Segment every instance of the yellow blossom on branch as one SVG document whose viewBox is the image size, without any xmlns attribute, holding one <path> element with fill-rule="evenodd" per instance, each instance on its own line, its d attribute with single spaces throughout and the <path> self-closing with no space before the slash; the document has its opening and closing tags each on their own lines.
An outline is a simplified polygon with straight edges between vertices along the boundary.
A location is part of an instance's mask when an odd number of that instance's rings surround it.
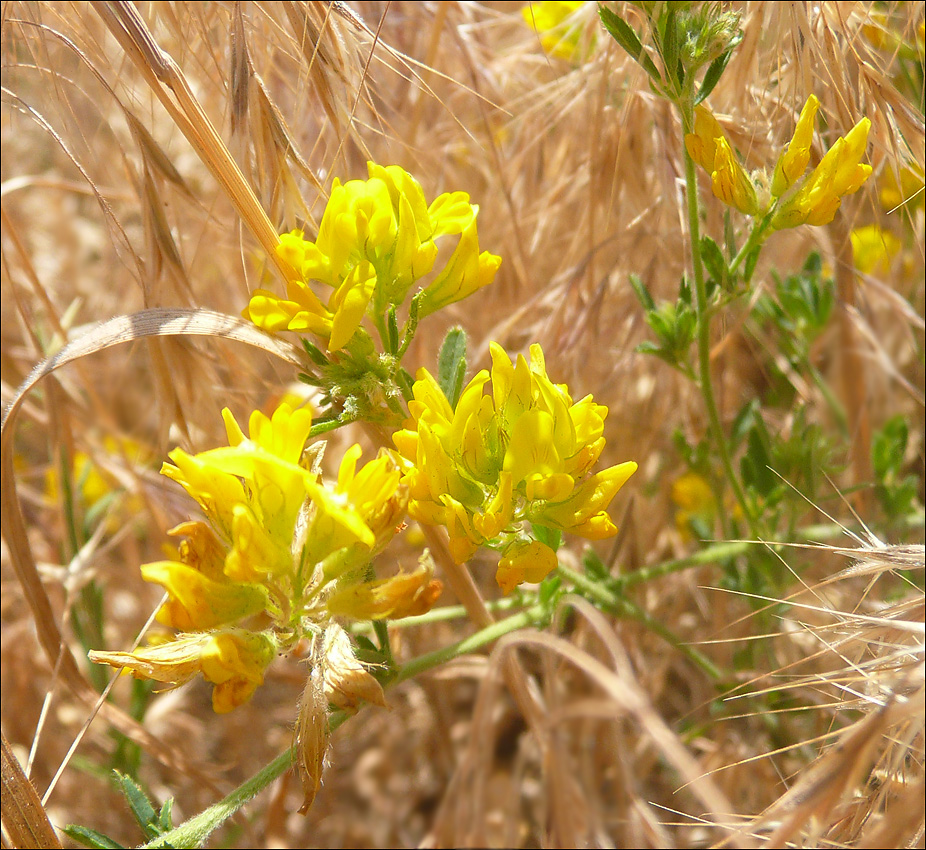
<svg viewBox="0 0 926 850">
<path fill-rule="evenodd" d="M 777 197 L 782 195 L 803 176 L 810 159 L 810 149 L 812 144 L 814 120 L 820 105 L 818 98 L 810 94 L 801 112 L 792 139 L 776 164 L 771 185 L 771 193 Z"/>
<path fill-rule="evenodd" d="M 873 224 L 854 229 L 850 235 L 852 244 L 854 264 L 858 272 L 865 274 L 874 274 L 885 275 L 889 272 L 893 259 L 901 252 L 902 243 L 893 233 Z"/>
<path fill-rule="evenodd" d="M 225 713 L 248 701 L 256 688 L 262 684 L 266 668 L 276 655 L 278 648 L 272 634 L 265 632 L 253 632 L 242 629 L 224 629 L 211 632 L 181 635 L 170 641 L 138 649 L 131 653 L 91 651 L 89 655 L 93 662 L 108 664 L 130 673 L 135 677 L 179 685 L 187 682 L 200 672 L 213 686 L 213 708 L 218 713 Z"/>
<path fill-rule="evenodd" d="M 177 559 L 143 565 L 143 578 L 166 589 L 168 598 L 158 613 L 159 622 L 181 633 L 130 653 L 94 652 L 90 657 L 145 678 L 181 685 L 199 673 L 214 685 L 213 702 L 216 711 L 228 711 L 249 699 L 273 658 L 308 637 L 318 648 L 318 664 L 325 664 L 325 647 L 336 643 L 315 640 L 333 627 L 333 615 L 357 618 L 396 618 L 428 610 L 435 602 L 441 586 L 422 570 L 383 580 L 367 580 L 367 564 L 389 543 L 406 514 L 407 492 L 398 466 L 389 452 L 359 467 L 361 447 L 354 445 L 344 454 L 335 483 L 325 482 L 317 469 L 319 454 L 305 452 L 312 422 L 310 412 L 282 403 L 269 417 L 257 410 L 251 415 L 247 435 L 228 410 L 223 411 L 229 445 L 192 454 L 176 448 L 161 471 L 181 485 L 200 506 L 207 520 L 182 523 L 170 532 L 184 538 L 177 550 Z M 357 681 L 363 669 L 345 659 L 344 639 L 337 642 L 340 669 L 352 668 L 351 681 Z M 366 693 L 376 693 L 368 681 Z M 337 600 L 354 600 L 339 606 Z"/>
<path fill-rule="evenodd" d="M 743 169 L 726 139 L 720 126 L 713 114 L 703 104 L 695 108 L 693 133 L 686 135 L 685 141 L 689 156 L 711 176 L 713 194 L 718 198 L 748 215 L 755 215 L 758 211 L 755 188 Z"/>
<path fill-rule="evenodd" d="M 556 566 L 555 552 L 543 542 L 530 541 L 525 529 L 532 524 L 597 540 L 617 533 L 606 509 L 617 492 L 637 467 L 632 461 L 595 473 L 591 472 L 604 447 L 603 426 L 608 409 L 587 396 L 574 404 L 565 386 L 552 383 L 547 375 L 542 349 L 536 344 L 530 347 L 530 363 L 521 355 L 513 364 L 499 344 L 491 343 L 492 371 L 481 371 L 466 385 L 454 410 L 427 369 L 419 370 L 409 406 L 411 418 L 393 440 L 407 464 L 404 479 L 409 489 L 409 515 L 421 522 L 447 527 L 451 553 L 459 564 L 468 559 L 480 545 L 491 544 L 503 552 L 497 580 L 506 592 L 522 581 L 539 581 Z M 491 395 L 483 392 L 491 381 Z"/>
<path fill-rule="evenodd" d="M 773 214 L 770 225 L 775 229 L 791 228 L 802 224 L 823 225 L 833 220 L 844 196 L 858 191 L 871 173 L 871 166 L 860 162 L 866 150 L 871 121 L 863 117 L 847 135 L 838 139 L 811 173 L 804 177 L 810 161 L 814 122 L 821 103 L 814 95 L 810 95 L 801 112 L 792 138 L 776 163 L 771 179 L 761 174 L 747 175 L 713 114 L 702 104 L 695 108 L 692 132 L 685 136 L 686 148 L 691 158 L 711 176 L 713 194 L 727 204 L 750 216 Z"/>
<path fill-rule="evenodd" d="M 794 227 L 805 223 L 819 226 L 831 222 L 840 206 L 842 197 L 857 191 L 870 176 L 872 167 L 860 161 L 865 152 L 871 121 L 864 117 L 844 137 L 840 137 L 793 196 L 783 202 L 773 218 L 772 225 L 777 229 Z"/>
<path fill-rule="evenodd" d="M 458 246 L 444 269 L 422 291 L 418 313 L 420 318 L 468 295 L 492 282 L 501 261 L 500 257 L 479 250 L 476 222 L 478 209 L 464 192 L 443 193 L 428 206 L 421 185 L 399 166 L 382 166 L 369 162 L 369 179 L 334 183 L 315 241 L 308 240 L 298 231 L 281 235 L 277 252 L 298 274 L 288 284 L 285 298 L 266 290 L 256 290 L 243 315 L 265 330 L 311 333 L 325 340 L 329 353 L 344 348 L 359 330 L 366 315 L 379 327 L 388 308 L 401 305 L 416 284 L 432 273 L 438 250 L 437 239 L 460 234 Z M 327 296 L 316 294 L 312 282 L 328 288 Z"/>
<path fill-rule="evenodd" d="M 359 620 L 381 620 L 389 617 L 397 619 L 424 613 L 431 608 L 442 589 L 441 583 L 433 578 L 433 569 L 429 563 L 410 573 L 401 572 L 389 578 L 345 586 L 332 594 L 327 601 L 328 610 L 333 614 L 350 617 Z"/>
</svg>

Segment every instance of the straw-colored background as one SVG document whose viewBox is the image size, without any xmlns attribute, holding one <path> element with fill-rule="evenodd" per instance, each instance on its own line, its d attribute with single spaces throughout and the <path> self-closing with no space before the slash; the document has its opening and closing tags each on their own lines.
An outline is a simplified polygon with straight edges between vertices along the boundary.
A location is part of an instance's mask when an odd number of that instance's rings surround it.
<svg viewBox="0 0 926 850">
<path fill-rule="evenodd" d="M 494 285 L 423 323 L 408 362 L 431 365 L 446 327 L 459 322 L 470 332 L 471 368 L 486 366 L 489 339 L 515 353 L 540 340 L 551 377 L 608 406 L 606 463 L 635 459 L 641 468 L 612 506 L 623 536 L 598 550 L 621 573 L 691 551 L 675 524 L 670 484 L 685 470 L 671 440 L 675 428 L 696 441 L 706 428 L 693 388 L 663 363 L 634 352 L 649 333 L 627 277 L 637 272 L 657 299 L 675 298 L 686 255 L 680 133 L 675 113 L 598 25 L 595 3 L 586 3 L 582 62 L 547 56 L 514 3 L 253 3 L 140 3 L 136 9 L 189 93 L 179 98 L 149 54 L 130 51 L 114 37 L 106 3 L 3 3 L 2 366 L 4 405 L 35 363 L 98 321 L 150 307 L 200 307 L 237 316 L 257 286 L 279 286 L 260 229 L 315 231 L 333 178 L 365 178 L 367 159 L 408 168 L 430 197 L 464 189 L 479 206 L 480 244 L 505 259 Z M 305 819 L 297 781 L 285 776 L 213 838 L 214 846 L 696 846 L 724 840 L 714 821 L 742 823 L 738 843 L 803 840 L 810 846 L 923 846 L 923 600 L 921 549 L 917 585 L 896 578 L 884 552 L 859 574 L 794 599 L 808 605 L 762 621 L 772 634 L 760 637 L 748 602 L 717 590 L 722 575 L 710 565 L 636 588 L 633 601 L 745 685 L 733 702 L 679 652 L 641 625 L 580 611 L 550 631 L 548 641 L 508 647 L 537 684 L 546 713 L 542 729 L 526 724 L 498 679 L 499 656 L 471 656 L 388 692 L 391 711 L 367 708 L 336 732 L 323 788 Z M 911 434 L 906 463 L 923 484 L 923 206 L 884 210 L 877 191 L 887 173 L 924 160 L 923 105 L 895 83 L 899 60 L 863 37 L 873 6 L 882 7 L 910 45 L 923 21 L 921 3 L 740 3 L 744 39 L 709 102 L 751 169 L 773 164 L 808 94 L 818 94 L 831 140 L 868 115 L 873 177 L 827 228 L 801 228 L 772 236 L 746 302 L 772 287 L 771 270 L 795 271 L 814 248 L 837 280 L 842 300 L 812 356 L 847 408 L 854 432 L 838 481 L 820 482 L 819 505 L 842 522 L 854 521 L 844 492 L 870 480 L 869 433 L 901 413 Z M 224 405 L 242 421 L 255 406 L 268 410 L 294 377 L 288 365 L 236 342 L 200 337 L 137 341 L 82 358 L 47 379 L 27 398 L 16 423 L 14 463 L 28 542 L 58 624 L 86 674 L 87 665 L 71 628 L 73 605 L 91 578 L 103 591 L 106 649 L 128 649 L 158 601 L 157 590 L 141 582 L 137 565 L 159 558 L 166 530 L 187 515 L 187 501 L 156 469 L 171 446 L 204 449 L 221 443 Z M 202 683 L 153 698 L 140 778 L 158 803 L 173 795 L 178 822 L 208 806 L 288 747 L 305 666 L 281 658 L 251 703 L 227 716 L 213 716 Z M 3 540 L 2 728 L 43 794 L 90 714 L 38 641 L 36 619 L 12 570 Z M 96 718 L 46 801 L 53 824 L 82 823 L 132 845 L 142 837 L 106 774 L 114 746 L 105 717 Z M 744 328 L 745 303 L 725 313 L 712 351 L 722 416 L 728 422 L 746 400 L 763 397 L 771 352 Z M 47 471 L 84 452 L 125 495 L 75 560 L 60 491 L 49 490 Z M 890 268 L 861 280 L 852 267 L 850 228 L 878 222 L 906 243 Z M 473 629 L 460 621 L 395 631 L 395 649 L 406 660 L 456 640 Z M 818 550 L 789 554 L 810 587 L 849 564 L 843 553 Z M 889 543 L 922 542 L 922 529 L 881 528 L 871 489 L 862 488 L 850 502 Z M 718 808 L 709 812 L 688 783 L 710 772 Z M 799 402 L 824 426 L 831 426 L 816 388 L 806 386 Z M 486 597 L 497 596 L 491 562 L 471 564 Z M 264 216 L 229 195 L 241 179 L 252 187 Z M 705 232 L 722 235 L 723 207 L 708 199 Z M 763 645 L 744 669 L 739 650 L 751 639 Z M 787 431 L 794 416 L 772 412 L 769 429 Z M 216 140 L 223 141 L 242 173 L 236 176 Z M 120 682 L 114 700 L 127 705 L 128 683 Z M 690 772 L 680 771 L 671 753 L 690 758 Z M 641 27 L 630 4 L 613 4 Z M 827 520 L 808 505 L 807 522 Z"/>
</svg>

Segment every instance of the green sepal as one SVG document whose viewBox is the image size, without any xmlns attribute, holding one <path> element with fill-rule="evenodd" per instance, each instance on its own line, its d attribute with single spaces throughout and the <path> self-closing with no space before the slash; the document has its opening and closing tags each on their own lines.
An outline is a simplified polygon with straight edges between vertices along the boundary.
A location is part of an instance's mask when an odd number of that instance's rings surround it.
<svg viewBox="0 0 926 850">
<path fill-rule="evenodd" d="M 698 105 L 709 96 L 721 78 L 732 55 L 732 49 L 725 52 L 711 62 L 704 76 L 700 87 L 694 101 L 694 105 Z"/>
<path fill-rule="evenodd" d="M 438 356 L 438 383 L 453 409 L 455 409 L 463 388 L 466 370 L 466 335 L 462 328 L 456 326 L 447 332 Z"/>
</svg>

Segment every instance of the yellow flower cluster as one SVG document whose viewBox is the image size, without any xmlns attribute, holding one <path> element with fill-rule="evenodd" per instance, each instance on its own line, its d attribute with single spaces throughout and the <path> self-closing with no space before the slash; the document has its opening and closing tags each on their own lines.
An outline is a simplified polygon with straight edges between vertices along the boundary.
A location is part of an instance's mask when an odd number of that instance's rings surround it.
<svg viewBox="0 0 926 850">
<path fill-rule="evenodd" d="M 398 165 L 385 167 L 369 162 L 369 180 L 352 180 L 343 185 L 336 179 L 315 242 L 306 240 L 299 230 L 282 236 L 277 251 L 297 273 L 288 283 L 285 299 L 267 290 L 256 290 L 243 315 L 270 333 L 284 330 L 312 333 L 326 340 L 329 353 L 345 347 L 360 327 L 366 314 L 379 326 L 388 307 L 402 304 L 414 284 L 432 272 L 438 251 L 437 241 L 441 236 L 460 235 L 456 248 L 446 264 L 425 287 L 417 305 L 420 318 L 467 296 L 493 280 L 502 258 L 480 250 L 476 225 L 478 209 L 464 192 L 443 193 L 428 206 L 421 185 Z M 309 284 L 315 280 L 331 289 L 324 302 Z"/>
<path fill-rule="evenodd" d="M 713 194 L 725 203 L 750 216 L 764 215 L 773 211 L 771 225 L 775 230 L 796 227 L 803 224 L 823 225 L 832 221 L 845 195 L 855 193 L 871 175 L 871 166 L 860 162 L 866 148 L 871 122 L 864 117 L 845 136 L 838 139 L 808 176 L 804 177 L 810 158 L 814 122 L 820 103 L 812 94 L 801 111 L 793 137 L 776 164 L 770 184 L 767 188 L 744 170 L 713 114 L 701 104 L 695 110 L 693 132 L 686 135 L 685 141 L 689 156 L 711 176 Z"/>
<path fill-rule="evenodd" d="M 556 554 L 549 546 L 532 538 L 524 527 L 527 523 L 599 540 L 617 532 L 606 510 L 617 491 L 637 468 L 631 461 L 591 474 L 604 446 L 603 425 L 608 410 L 588 396 L 574 404 L 566 386 L 550 382 L 540 345 L 531 345 L 529 362 L 520 354 L 514 365 L 499 344 L 491 343 L 492 373 L 482 370 L 469 382 L 454 410 L 434 378 L 424 369 L 419 370 L 409 408 L 412 417 L 393 439 L 408 464 L 404 478 L 409 488 L 409 515 L 424 523 L 447 527 L 451 552 L 458 564 L 468 559 L 481 544 L 492 544 L 503 552 L 496 578 L 506 594 L 522 581 L 539 582 L 556 566 Z M 484 395 L 484 388 L 491 380 L 491 395 Z"/>
<path fill-rule="evenodd" d="M 305 446 L 311 426 L 311 413 L 282 403 L 270 418 L 258 411 L 251 415 L 247 437 L 228 410 L 223 411 L 229 446 L 194 454 L 176 448 L 161 471 L 177 482 L 198 502 L 209 522 L 193 521 L 178 525 L 171 533 L 182 538 L 177 559 L 142 566 L 144 580 L 163 586 L 169 597 L 157 615 L 160 622 L 181 632 L 178 636 L 132 652 L 92 652 L 91 659 L 133 672 L 135 676 L 180 684 L 200 673 L 214 685 L 213 707 L 222 713 L 246 702 L 262 681 L 268 663 L 304 637 L 324 634 L 335 614 L 361 619 L 394 618 L 427 611 L 441 591 L 428 566 L 384 580 L 364 581 L 364 572 L 371 559 L 390 541 L 405 514 L 407 497 L 396 462 L 386 452 L 357 470 L 361 447 L 355 445 L 344 454 L 335 486 L 325 485 Z"/>
</svg>

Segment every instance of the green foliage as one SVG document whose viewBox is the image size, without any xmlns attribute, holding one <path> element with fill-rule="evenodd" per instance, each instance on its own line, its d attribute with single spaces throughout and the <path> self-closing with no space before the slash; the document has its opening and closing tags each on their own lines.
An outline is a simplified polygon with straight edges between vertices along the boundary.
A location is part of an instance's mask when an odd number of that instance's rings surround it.
<svg viewBox="0 0 926 850">
<path fill-rule="evenodd" d="M 123 850 L 123 846 L 104 834 L 90 828 L 71 824 L 63 827 L 63 832 L 73 840 L 84 847 L 93 848 L 93 850 Z"/>
<path fill-rule="evenodd" d="M 695 338 L 697 326 L 696 318 L 690 306 L 690 295 L 687 300 L 685 296 L 687 291 L 683 282 L 681 295 L 676 303 L 666 302 L 656 306 L 646 286 L 638 276 L 630 275 L 630 281 L 633 288 L 645 310 L 645 320 L 657 337 L 657 342 L 645 341 L 636 348 L 638 352 L 654 355 L 685 374 L 692 375 L 689 362 L 691 345 Z"/>
<path fill-rule="evenodd" d="M 918 478 L 913 474 L 904 475 L 906 450 L 908 442 L 908 426 L 903 417 L 899 415 L 888 420 L 880 430 L 875 433 L 872 444 L 872 463 L 876 481 L 875 493 L 888 518 L 893 520 L 905 516 L 915 509 L 917 500 Z"/>
<path fill-rule="evenodd" d="M 808 360 L 812 344 L 820 335 L 829 321 L 835 301 L 835 290 L 833 280 L 822 276 L 822 262 L 818 253 L 811 253 L 800 273 L 782 278 L 773 273 L 775 284 L 774 295 L 763 295 L 758 299 L 754 308 L 754 315 L 776 329 L 779 349 L 794 367 L 802 367 Z"/>
<path fill-rule="evenodd" d="M 618 15 L 603 5 L 599 3 L 599 14 L 603 24 L 609 33 L 632 58 L 639 63 L 655 83 L 662 83 L 660 73 L 644 48 L 636 32 Z"/>
<path fill-rule="evenodd" d="M 169 798 L 160 809 L 156 808 L 142 788 L 135 780 L 114 770 L 114 778 L 144 836 L 145 841 L 156 839 L 173 829 L 172 814 L 173 799 Z M 106 848 L 110 850 L 123 847 L 119 843 L 99 832 L 79 825 L 69 825 L 64 828 L 64 832 L 75 841 L 84 846 L 92 848 Z"/>
<path fill-rule="evenodd" d="M 611 36 L 648 74 L 655 90 L 669 100 L 677 100 L 694 91 L 696 74 L 707 64 L 699 89 L 693 96 L 693 105 L 702 102 L 719 82 L 735 47 L 742 39 L 738 12 L 720 10 L 715 4 L 696 4 L 680 2 L 632 3 L 645 13 L 650 32 L 650 40 L 663 68 L 660 72 L 637 32 L 620 16 L 599 2 L 599 14 L 603 24 Z"/>
<path fill-rule="evenodd" d="M 466 335 L 462 328 L 456 327 L 448 331 L 442 344 L 438 357 L 438 369 L 437 380 L 444 394 L 450 403 L 451 407 L 455 409 L 464 385 L 467 364 L 466 359 Z"/>
</svg>

